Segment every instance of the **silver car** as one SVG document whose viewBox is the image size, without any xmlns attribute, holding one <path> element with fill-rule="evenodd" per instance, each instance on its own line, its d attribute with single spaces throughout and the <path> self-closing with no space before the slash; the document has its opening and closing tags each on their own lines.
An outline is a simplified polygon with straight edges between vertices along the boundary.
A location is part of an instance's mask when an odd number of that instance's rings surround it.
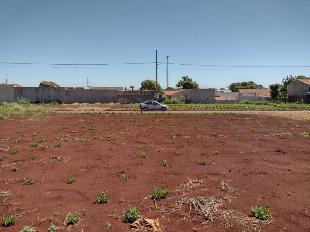
<svg viewBox="0 0 310 232">
<path fill-rule="evenodd" d="M 166 111 L 168 108 L 168 106 L 160 103 L 156 101 L 146 101 L 142 103 L 140 103 L 139 108 L 145 111 L 148 110 L 157 110 Z"/>
</svg>

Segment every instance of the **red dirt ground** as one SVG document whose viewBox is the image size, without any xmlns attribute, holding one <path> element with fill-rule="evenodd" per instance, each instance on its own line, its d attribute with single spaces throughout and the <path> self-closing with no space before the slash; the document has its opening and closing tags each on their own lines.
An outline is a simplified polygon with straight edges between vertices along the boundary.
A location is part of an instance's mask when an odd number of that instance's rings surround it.
<svg viewBox="0 0 310 232">
<path fill-rule="evenodd" d="M 65 115 L 57 114 L 38 119 L 19 118 L 0 121 L 0 156 L 5 159 L 0 162 L 0 218 L 12 214 L 17 215 L 16 225 L 9 227 L 0 227 L 0 231 L 8 232 L 19 231 L 26 225 L 32 225 L 39 231 L 46 231 L 51 222 L 60 227 L 60 231 L 130 231 L 130 225 L 122 221 L 123 212 L 130 207 L 138 207 L 144 217 L 158 219 L 163 231 L 254 231 L 252 227 L 247 228 L 235 220 L 227 229 L 219 218 L 204 224 L 205 220 L 194 212 L 188 213 L 188 207 L 176 212 L 160 211 L 172 207 L 176 200 L 181 198 L 180 191 L 175 191 L 190 178 L 204 181 L 199 188 L 188 189 L 186 196 L 212 196 L 225 200 L 223 208 L 234 210 L 248 218 L 252 206 L 259 204 L 268 206 L 273 218 L 270 223 L 259 223 L 257 230 L 268 231 L 310 231 L 310 138 L 308 134 L 310 130 L 310 121 L 297 121 L 274 117 L 255 115 L 221 114 L 191 115 L 75 115 Z M 168 198 L 157 202 L 157 210 L 150 196 L 154 189 L 162 185 L 170 191 Z M 78 213 L 81 218 L 80 224 L 70 227 L 64 225 L 64 219 L 69 212 Z M 101 205 L 96 204 L 96 195 L 104 190 L 110 195 L 109 203 Z M 222 180 L 233 188 L 232 193 L 218 187 Z M 34 183 L 30 185 L 23 185 L 24 178 L 32 178 Z M 74 176 L 77 181 L 71 185 L 66 183 L 69 176 Z M 172 167 L 161 167 L 162 160 L 168 160 Z M 120 178 L 122 174 L 129 176 L 127 182 L 122 182 Z M 204 160 L 206 165 L 197 165 L 198 160 Z M 9 191 L 12 195 L 7 195 L 4 191 Z"/>
</svg>

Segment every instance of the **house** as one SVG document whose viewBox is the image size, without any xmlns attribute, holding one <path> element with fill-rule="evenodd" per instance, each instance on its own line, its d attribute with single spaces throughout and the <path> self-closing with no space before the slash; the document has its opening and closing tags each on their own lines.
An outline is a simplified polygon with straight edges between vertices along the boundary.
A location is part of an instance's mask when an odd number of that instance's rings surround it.
<svg viewBox="0 0 310 232">
<path fill-rule="evenodd" d="M 296 79 L 291 82 L 287 87 L 288 96 L 288 100 L 292 102 L 301 101 L 302 101 L 305 103 L 310 103 L 310 78 L 305 78 L 301 79 Z"/>
</svg>

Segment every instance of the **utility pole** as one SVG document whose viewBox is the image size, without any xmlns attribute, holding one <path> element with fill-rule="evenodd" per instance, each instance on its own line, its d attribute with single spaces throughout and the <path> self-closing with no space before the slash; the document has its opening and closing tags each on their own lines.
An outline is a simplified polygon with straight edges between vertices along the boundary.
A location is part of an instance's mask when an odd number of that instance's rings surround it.
<svg viewBox="0 0 310 232">
<path fill-rule="evenodd" d="M 89 83 L 88 76 L 86 82 L 86 87 L 89 88 Z"/>
<path fill-rule="evenodd" d="M 6 77 L 5 82 L 6 86 L 8 83 L 8 79 Z"/>
<path fill-rule="evenodd" d="M 158 59 L 157 55 L 158 57 L 157 50 L 156 48 L 156 82 L 155 93 L 156 95 L 155 96 L 157 100 L 158 94 L 157 95 L 158 90 L 158 69 L 157 71 L 158 67 Z"/>
<path fill-rule="evenodd" d="M 167 83 L 167 90 L 169 86 L 169 79 L 168 72 L 169 60 L 169 56 L 166 56 L 167 61 L 166 66 L 166 77 L 167 81 L 166 79 Z"/>
</svg>

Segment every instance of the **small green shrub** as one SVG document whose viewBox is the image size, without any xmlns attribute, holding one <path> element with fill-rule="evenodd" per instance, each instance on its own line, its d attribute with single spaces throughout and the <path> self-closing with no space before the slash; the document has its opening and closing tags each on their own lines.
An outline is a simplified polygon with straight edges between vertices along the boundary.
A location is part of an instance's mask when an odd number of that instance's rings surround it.
<svg viewBox="0 0 310 232">
<path fill-rule="evenodd" d="M 31 156 L 31 160 L 36 160 L 38 158 L 35 156 Z"/>
<path fill-rule="evenodd" d="M 98 203 L 100 204 L 104 204 L 108 202 L 109 197 L 106 193 L 102 192 L 103 193 L 99 193 L 96 198 Z"/>
<path fill-rule="evenodd" d="M 253 207 L 252 206 L 251 211 L 252 215 L 256 218 L 260 220 L 268 220 L 271 216 L 271 215 L 268 209 L 267 208 L 267 207 L 259 205 L 257 205 Z"/>
<path fill-rule="evenodd" d="M 66 221 L 66 225 L 73 225 L 79 222 L 80 219 L 78 215 L 76 214 L 70 214 L 72 213 L 68 214 L 65 221 Z"/>
<path fill-rule="evenodd" d="M 158 187 L 160 188 L 155 189 L 152 195 L 152 199 L 155 200 L 165 199 L 166 198 L 168 194 L 168 190 L 162 187 Z"/>
<path fill-rule="evenodd" d="M 26 185 L 30 185 L 34 184 L 33 180 L 30 178 L 24 178 L 23 184 Z"/>
<path fill-rule="evenodd" d="M 14 215 L 9 215 L 7 216 L 2 218 L 2 225 L 5 227 L 9 227 L 14 225 L 16 221 L 16 216 Z"/>
<path fill-rule="evenodd" d="M 138 209 L 136 208 L 130 208 L 126 211 L 125 216 L 125 221 L 129 223 L 132 223 L 138 219 L 140 215 L 139 215 L 140 213 Z"/>
<path fill-rule="evenodd" d="M 67 183 L 67 184 L 71 184 L 75 183 L 76 180 L 75 177 L 72 176 L 68 178 Z"/>
<path fill-rule="evenodd" d="M 57 232 L 58 229 L 56 225 L 53 224 L 52 223 L 48 229 L 48 232 Z"/>
<path fill-rule="evenodd" d="M 24 226 L 22 230 L 19 232 L 36 232 L 35 228 L 34 228 L 30 226 Z"/>
<path fill-rule="evenodd" d="M 206 165 L 206 161 L 204 160 L 198 160 L 197 163 L 199 165 Z"/>
</svg>

